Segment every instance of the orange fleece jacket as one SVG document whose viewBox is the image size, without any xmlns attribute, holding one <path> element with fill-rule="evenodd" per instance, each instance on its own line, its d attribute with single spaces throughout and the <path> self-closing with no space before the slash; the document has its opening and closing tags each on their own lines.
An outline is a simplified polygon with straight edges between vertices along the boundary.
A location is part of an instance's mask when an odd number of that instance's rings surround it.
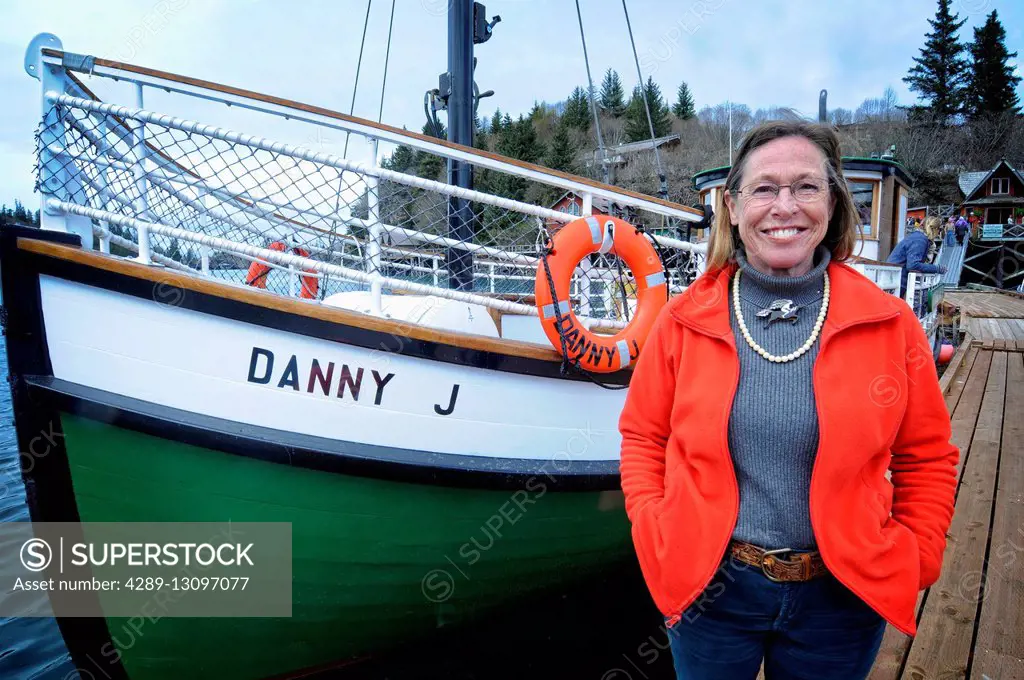
<svg viewBox="0 0 1024 680">
<path fill-rule="evenodd" d="M 812 376 L 819 423 L 819 442 L 810 487 L 811 520 L 821 557 L 833 575 L 900 631 L 914 635 L 917 592 L 937 581 L 953 511 L 959 450 L 950 443 L 951 427 L 927 338 L 910 308 L 847 265 L 830 263 L 831 299 Z M 622 436 L 621 480 L 640 566 L 655 603 L 670 622 L 676 620 L 707 586 L 723 558 L 738 516 L 738 488 L 727 440 L 728 421 L 739 377 L 739 361 L 729 316 L 729 283 L 735 265 L 707 272 L 662 311 L 637 362 L 619 425 Z"/>
</svg>

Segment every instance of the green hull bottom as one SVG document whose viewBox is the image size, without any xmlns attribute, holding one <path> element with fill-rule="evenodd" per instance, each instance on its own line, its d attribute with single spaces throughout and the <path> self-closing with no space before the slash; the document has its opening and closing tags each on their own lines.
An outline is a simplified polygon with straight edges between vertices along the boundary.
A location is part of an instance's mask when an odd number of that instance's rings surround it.
<svg viewBox="0 0 1024 680">
<path fill-rule="evenodd" d="M 548 490 L 542 475 L 521 490 L 498 491 L 411 484 L 300 469 L 174 442 L 62 413 L 66 445 L 78 511 L 83 522 L 134 521 L 291 522 L 293 535 L 292 618 L 161 618 L 156 621 L 108 617 L 107 624 L 131 679 L 261 678 L 394 648 L 443 626 L 464 622 L 523 594 L 566 585 L 595 574 L 631 556 L 628 524 L 618 492 L 556 492 Z"/>
</svg>

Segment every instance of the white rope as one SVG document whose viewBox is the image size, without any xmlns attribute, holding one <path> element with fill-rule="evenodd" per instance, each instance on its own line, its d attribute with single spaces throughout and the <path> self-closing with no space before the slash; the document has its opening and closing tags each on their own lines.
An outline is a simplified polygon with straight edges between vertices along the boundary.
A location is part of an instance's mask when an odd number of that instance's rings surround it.
<svg viewBox="0 0 1024 680">
<path fill-rule="evenodd" d="M 381 227 L 388 232 L 402 235 L 414 240 L 447 247 L 462 249 L 469 252 L 477 253 L 508 262 L 531 266 L 535 266 L 541 261 L 538 257 L 507 252 L 502 250 L 456 240 L 444 237 L 381 223 Z M 348 222 L 359 223 L 364 223 L 367 221 L 352 217 Z"/>
<path fill-rule="evenodd" d="M 109 240 L 111 243 L 136 253 L 138 253 L 139 249 L 138 244 L 111 232 L 107 229 L 99 225 L 93 224 L 93 233 L 102 238 Z M 158 253 L 153 252 L 150 257 L 155 261 L 170 268 L 195 274 L 201 274 L 202 273 L 178 261 Z"/>
<path fill-rule="evenodd" d="M 250 147 L 360 174 L 379 178 L 401 184 L 529 215 L 565 223 L 577 218 L 570 214 L 447 184 L 344 159 L 331 154 L 311 151 L 307 149 L 188 120 L 144 110 L 102 103 L 50 91 L 46 95 L 48 100 L 64 105 L 102 114 L 143 121 L 147 123 Z"/>
</svg>

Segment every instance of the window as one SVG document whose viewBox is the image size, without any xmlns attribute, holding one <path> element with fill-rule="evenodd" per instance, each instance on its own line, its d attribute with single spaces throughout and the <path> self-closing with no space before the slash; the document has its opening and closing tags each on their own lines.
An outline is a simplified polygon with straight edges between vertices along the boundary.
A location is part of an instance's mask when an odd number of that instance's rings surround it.
<svg viewBox="0 0 1024 680">
<path fill-rule="evenodd" d="M 571 200 L 568 204 L 561 207 L 559 211 L 575 216 L 581 216 L 581 208 L 579 204 L 577 204 L 575 200 Z"/>
<path fill-rule="evenodd" d="M 1005 225 L 1007 221 L 1012 215 L 1012 208 L 989 208 L 986 212 L 984 224 L 1001 225 Z"/>
<path fill-rule="evenodd" d="M 847 180 L 848 185 L 858 217 L 862 236 L 869 238 L 874 238 L 875 234 L 873 222 L 875 193 L 878 183 L 870 181 L 855 181 Z"/>
<path fill-rule="evenodd" d="M 1004 195 L 1009 193 L 1009 178 L 995 178 L 991 180 L 990 193 L 992 195 L 1002 194 Z"/>
</svg>

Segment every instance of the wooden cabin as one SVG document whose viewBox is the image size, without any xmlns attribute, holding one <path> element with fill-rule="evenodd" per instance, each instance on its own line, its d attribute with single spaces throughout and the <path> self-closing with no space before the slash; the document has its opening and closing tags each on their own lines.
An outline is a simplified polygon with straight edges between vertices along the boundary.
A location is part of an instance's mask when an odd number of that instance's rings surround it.
<svg viewBox="0 0 1024 680">
<path fill-rule="evenodd" d="M 594 197 L 592 204 L 592 215 L 608 215 L 621 218 L 630 221 L 633 216 L 628 207 L 600 197 Z M 583 216 L 583 198 L 575 193 L 570 191 L 565 193 L 554 203 L 550 206 L 551 210 L 567 213 L 574 216 Z M 545 220 L 545 225 L 552 234 L 565 225 L 554 220 Z"/>
<path fill-rule="evenodd" d="M 843 157 L 843 173 L 849 187 L 861 221 L 861 240 L 855 255 L 867 260 L 884 261 L 896 244 L 904 236 L 908 210 L 908 195 L 915 179 L 895 160 L 884 158 Z M 723 189 L 730 165 L 699 172 L 693 176 L 693 186 L 699 193 L 701 203 L 715 207 Z M 699 237 L 703 239 L 709 235 L 701 233 Z"/>
<path fill-rule="evenodd" d="M 1024 177 L 1003 158 L 988 171 L 966 172 L 959 175 L 959 185 L 964 197 L 960 207 L 959 213 L 968 217 L 973 224 L 982 225 L 978 232 L 988 232 L 990 237 L 998 238 L 1008 231 L 1013 232 L 1022 231 L 1011 227 L 1020 227 L 1024 221 Z"/>
</svg>

